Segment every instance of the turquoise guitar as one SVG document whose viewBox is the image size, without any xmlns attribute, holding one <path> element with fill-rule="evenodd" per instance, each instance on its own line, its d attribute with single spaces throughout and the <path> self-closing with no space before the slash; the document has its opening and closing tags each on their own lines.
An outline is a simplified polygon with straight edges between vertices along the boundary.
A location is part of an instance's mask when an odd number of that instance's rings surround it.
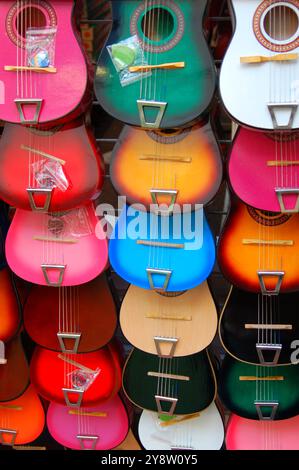
<svg viewBox="0 0 299 470">
<path fill-rule="evenodd" d="M 215 246 L 212 234 L 202 209 L 185 214 L 175 213 L 170 216 L 165 216 L 147 212 L 139 212 L 131 206 L 125 206 L 123 209 L 110 239 L 109 252 L 110 261 L 115 271 L 124 279 L 130 283 L 145 289 L 150 289 L 162 292 L 176 292 L 190 289 L 200 284 L 208 277 L 212 270 L 215 262 Z"/>
<path fill-rule="evenodd" d="M 170 128 L 183 126 L 193 121 L 207 110 L 214 94 L 216 79 L 215 68 L 204 35 L 202 23 L 207 1 L 181 0 L 146 0 L 112 1 L 113 9 L 113 25 L 110 37 L 100 56 L 96 71 L 95 90 L 98 101 L 107 112 L 116 118 L 129 124 L 146 128 Z"/>
</svg>

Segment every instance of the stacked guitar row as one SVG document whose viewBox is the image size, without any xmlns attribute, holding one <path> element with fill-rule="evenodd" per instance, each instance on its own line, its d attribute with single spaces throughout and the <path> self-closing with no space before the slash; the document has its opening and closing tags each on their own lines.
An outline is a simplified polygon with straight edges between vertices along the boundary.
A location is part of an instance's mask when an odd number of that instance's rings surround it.
<svg viewBox="0 0 299 470">
<path fill-rule="evenodd" d="M 45 421 L 52 437 L 67 449 L 113 449 L 125 439 L 129 428 L 129 402 L 142 409 L 138 425 L 139 440 L 145 449 L 184 450 L 221 449 L 225 438 L 223 409 L 231 411 L 225 439 L 227 449 L 298 449 L 299 369 L 297 354 L 299 327 L 296 310 L 299 287 L 299 172 L 298 144 L 299 110 L 299 4 L 298 0 L 231 0 L 235 31 L 220 72 L 220 94 L 228 113 L 239 125 L 228 160 L 227 173 L 233 195 L 230 213 L 219 240 L 217 260 L 224 276 L 232 285 L 218 324 L 217 310 L 207 281 L 216 261 L 216 243 L 205 214 L 205 206 L 215 197 L 223 179 L 223 163 L 209 116 L 216 88 L 216 71 L 202 27 L 207 2 L 203 0 L 113 0 L 113 28 L 96 66 L 94 84 L 92 69 L 79 41 L 78 27 L 80 2 L 51 0 L 0 1 L 0 37 L 4 46 L 0 55 L 0 119 L 6 121 L 0 143 L 0 197 L 16 211 L 8 222 L 7 207 L 3 202 L 1 223 L 8 269 L 3 255 L 0 274 L 0 443 L 14 447 L 34 442 L 44 429 Z M 94 91 L 103 110 L 125 124 L 111 157 L 110 176 L 117 193 L 126 199 L 107 242 L 107 221 L 96 216 L 105 212 L 96 202 L 104 182 L 104 163 L 86 119 Z M 106 277 L 111 268 L 130 285 L 120 308 L 119 327 L 133 349 L 123 365 L 123 351 L 114 337 L 118 317 Z M 218 331 L 226 355 L 220 362 L 208 349 Z M 22 342 L 23 330 L 37 344 L 28 365 Z M 19 277 L 31 284 L 28 296 Z"/>
</svg>

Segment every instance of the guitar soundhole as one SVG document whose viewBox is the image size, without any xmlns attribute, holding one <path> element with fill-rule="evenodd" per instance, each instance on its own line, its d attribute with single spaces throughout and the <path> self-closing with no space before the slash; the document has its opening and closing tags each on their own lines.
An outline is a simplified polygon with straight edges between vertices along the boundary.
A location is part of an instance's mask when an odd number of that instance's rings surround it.
<svg viewBox="0 0 299 470">
<path fill-rule="evenodd" d="M 64 228 L 64 222 L 60 218 L 56 218 L 52 217 L 54 218 L 50 218 L 48 222 L 48 230 L 55 236 L 59 236 L 62 232 Z"/>
<path fill-rule="evenodd" d="M 291 0 L 284 2 L 277 0 L 272 1 L 264 0 L 257 9 L 254 16 L 253 25 L 255 35 L 259 42 L 265 47 L 274 52 L 286 52 L 294 49 L 299 46 L 299 0 Z"/>
<path fill-rule="evenodd" d="M 284 223 L 288 220 L 289 220 L 291 216 L 287 214 L 284 214 L 268 211 L 259 210 L 249 206 L 247 206 L 247 209 L 250 216 L 259 224 L 266 226 L 275 226 L 280 225 Z"/>
<path fill-rule="evenodd" d="M 28 7 L 24 8 L 16 17 L 16 29 L 19 35 L 26 39 L 26 31 L 30 28 L 41 28 L 47 26 L 47 21 L 46 17 L 43 12 L 39 9 L 35 7 Z"/>
<path fill-rule="evenodd" d="M 160 42 L 164 40 L 170 36 L 173 32 L 174 28 L 174 21 L 173 17 L 169 11 L 164 8 L 154 7 L 147 12 L 144 16 L 142 20 L 142 29 L 144 36 L 152 41 Z"/>
</svg>

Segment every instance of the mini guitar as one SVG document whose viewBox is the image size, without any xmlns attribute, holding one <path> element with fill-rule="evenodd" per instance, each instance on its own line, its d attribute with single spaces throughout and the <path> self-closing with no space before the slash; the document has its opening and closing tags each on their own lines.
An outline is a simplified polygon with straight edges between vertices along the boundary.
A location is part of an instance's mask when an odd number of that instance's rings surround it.
<svg viewBox="0 0 299 470">
<path fill-rule="evenodd" d="M 84 121 L 80 119 L 59 128 L 44 130 L 6 123 L 0 143 L 0 170 L 2 177 L 0 183 L 0 196 L 11 205 L 18 208 L 42 212 L 50 212 L 68 210 L 87 203 L 103 184 L 104 172 L 102 158 L 100 154 L 96 149 L 95 143 L 85 126 Z"/>
<path fill-rule="evenodd" d="M 0 444 L 7 446 L 12 446 L 30 443 L 39 437 L 43 430 L 45 422 L 45 415 L 43 407 L 39 398 L 32 385 L 30 385 L 23 394 L 16 399 L 0 403 Z"/>
<path fill-rule="evenodd" d="M 270 367 L 266 366 L 257 366 L 237 361 L 227 355 L 222 363 L 219 378 L 219 395 L 222 402 L 231 412 L 236 414 L 241 417 L 256 420 L 266 421 L 273 420 L 284 420 L 296 416 L 299 408 L 299 396 L 297 384 L 298 383 L 299 365 L 275 366 Z"/>
<path fill-rule="evenodd" d="M 259 421 L 242 418 L 236 415 L 231 415 L 226 430 L 226 450 L 299 450 L 298 437 L 298 433 L 299 417 L 297 416 L 292 418 L 275 421 L 257 422 Z"/>
<path fill-rule="evenodd" d="M 299 214 L 290 215 L 257 210 L 235 200 L 232 204 L 231 210 L 224 229 L 221 235 L 218 247 L 218 259 L 219 265 L 225 277 L 233 284 L 241 289 L 269 295 L 276 295 L 280 292 L 290 292 L 299 290 L 299 273 L 298 269 L 299 255 L 299 241 L 297 237 L 299 230 Z"/>
<path fill-rule="evenodd" d="M 119 194 L 126 196 L 129 203 L 141 203 L 147 206 L 156 202 L 168 204 L 170 213 L 174 205 L 193 204 L 199 203 L 206 204 L 214 197 L 220 185 L 222 178 L 222 163 L 219 151 L 210 123 L 201 122 L 194 126 L 186 129 L 170 129 L 163 131 L 152 131 L 146 132 L 142 129 L 125 126 L 113 151 L 110 167 L 110 173 L 113 185 Z"/>
<path fill-rule="evenodd" d="M 94 352 L 79 354 L 54 352 L 40 347 L 36 347 L 30 365 L 31 380 L 38 393 L 49 401 L 75 408 L 82 406 L 92 406 L 97 405 L 113 397 L 118 391 L 121 385 L 121 370 L 118 357 L 114 350 L 109 347 L 105 347 Z"/>
<path fill-rule="evenodd" d="M 132 345 L 141 350 L 148 353 L 162 355 L 164 357 L 185 356 L 197 353 L 207 347 L 212 341 L 215 335 L 217 327 L 217 311 L 207 283 L 204 282 L 195 288 L 175 296 L 163 295 L 131 285 L 128 290 L 122 304 L 120 314 L 120 323 L 123 334 Z"/>
<path fill-rule="evenodd" d="M 27 332 L 35 343 L 47 349 L 64 352 L 83 353 L 94 351 L 100 348 L 109 342 L 114 334 L 117 322 L 116 309 L 105 276 L 105 274 L 83 285 L 57 288 L 33 285 L 24 309 L 24 323 Z"/>
<path fill-rule="evenodd" d="M 113 398 L 101 405 L 95 407 L 71 408 L 54 403 L 50 404 L 47 414 L 47 426 L 50 433 L 55 440 L 65 447 L 76 450 L 109 450 L 119 445 L 125 439 L 129 429 L 128 416 L 124 405 L 117 394 Z"/>
<path fill-rule="evenodd" d="M 219 328 L 220 339 L 225 350 L 236 359 L 254 364 L 266 365 L 291 364 L 292 344 L 299 336 L 299 326 L 297 309 L 298 301 L 298 293 L 282 294 L 278 296 L 270 296 L 246 292 L 232 287 L 221 314 Z"/>
<path fill-rule="evenodd" d="M 280 132 L 267 134 L 240 127 L 234 141 L 229 159 L 228 170 L 231 186 L 238 197 L 248 204 L 259 209 L 284 213 L 299 212 L 299 135 L 295 133 Z"/>
<path fill-rule="evenodd" d="M 137 349 L 134 349 L 127 360 L 123 373 L 123 388 L 126 395 L 135 405 L 148 410 L 157 412 L 161 414 L 172 415 L 192 414 L 207 408 L 215 398 L 216 394 L 216 384 L 214 372 L 210 362 L 209 357 L 205 351 L 190 356 L 175 358 L 163 358 L 156 355 L 145 353 Z"/>
<path fill-rule="evenodd" d="M 22 343 L 20 335 L 19 335 L 6 344 L 0 342 L 0 402 L 12 401 L 24 393 L 29 384 L 29 369 Z"/>
<path fill-rule="evenodd" d="M 15 336 L 18 331 L 20 327 L 21 321 L 21 310 L 19 306 L 18 301 L 12 279 L 11 273 L 8 268 L 4 268 L 0 270 L 0 337 L 0 341 L 7 342 L 11 340 Z"/>
<path fill-rule="evenodd" d="M 147 410 L 143 410 L 139 421 L 138 430 L 139 438 L 144 448 L 148 450 L 219 450 L 222 446 L 224 438 L 224 428 L 221 416 L 214 402 L 212 402 L 206 409 L 192 415 L 174 416 L 169 418 Z"/>
<path fill-rule="evenodd" d="M 95 76 L 95 93 L 102 107 L 114 117 L 129 124 L 146 128 L 164 128 L 181 127 L 192 121 L 205 112 L 211 101 L 215 87 L 215 68 L 204 35 L 202 24 L 207 2 L 203 1 L 197 4 L 189 0 L 154 0 L 150 2 L 144 1 L 129 0 L 125 1 L 113 1 L 113 25 L 110 37 L 100 56 Z"/>
<path fill-rule="evenodd" d="M 115 271 L 125 280 L 144 289 L 158 290 L 163 292 L 188 290 L 202 283 L 209 275 L 212 270 L 215 260 L 215 247 L 212 234 L 202 209 L 193 212 L 189 214 L 174 214 L 170 216 L 158 215 L 154 213 L 140 212 L 133 207 L 124 206 L 111 237 L 109 247 L 109 259 Z"/>
<path fill-rule="evenodd" d="M 107 243 L 102 227 L 97 218 L 92 203 L 88 206 L 61 213 L 53 213 L 47 214 L 17 209 L 6 239 L 6 255 L 9 266 L 18 276 L 30 282 L 54 287 L 76 285 L 90 281 L 99 275 L 106 267 L 108 254 Z"/>
<path fill-rule="evenodd" d="M 299 103 L 297 82 L 299 70 L 299 0 L 231 0 L 235 23 L 235 30 L 234 35 L 223 61 L 220 77 L 220 90 L 223 102 L 230 115 L 241 124 L 265 130 L 299 129 Z"/>
<path fill-rule="evenodd" d="M 0 36 L 2 51 L 0 62 L 0 119 L 10 122 L 31 125 L 37 125 L 72 117 L 82 113 L 84 109 L 81 104 L 90 93 L 88 89 L 89 84 L 87 62 L 81 46 L 78 42 L 78 33 L 73 28 L 74 1 L 70 0 L 62 2 L 58 0 L 5 0 L 0 2 L 0 14 L 1 20 Z"/>
</svg>

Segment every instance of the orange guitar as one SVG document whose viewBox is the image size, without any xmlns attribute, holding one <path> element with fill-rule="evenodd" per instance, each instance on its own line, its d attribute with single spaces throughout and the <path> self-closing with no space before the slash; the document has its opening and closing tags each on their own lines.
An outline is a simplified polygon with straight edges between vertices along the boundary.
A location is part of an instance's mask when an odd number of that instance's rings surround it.
<svg viewBox="0 0 299 470">
<path fill-rule="evenodd" d="M 146 132 L 142 129 L 126 126 L 122 132 L 118 143 L 115 147 L 112 156 L 110 171 L 112 182 L 118 193 L 127 197 L 129 203 L 141 203 L 147 206 L 154 203 L 168 204 L 170 212 L 174 203 L 183 204 L 207 203 L 215 196 L 222 179 L 222 161 L 216 141 L 210 123 L 201 122 L 191 128 L 183 129 L 170 129 L 166 131 L 152 131 Z"/>
<path fill-rule="evenodd" d="M 227 223 L 220 238 L 218 250 L 218 262 L 225 277 L 239 288 L 254 292 L 261 292 L 268 295 L 299 290 L 299 214 L 293 215 L 257 210 L 239 201 L 234 201 L 231 210 Z"/>
</svg>

